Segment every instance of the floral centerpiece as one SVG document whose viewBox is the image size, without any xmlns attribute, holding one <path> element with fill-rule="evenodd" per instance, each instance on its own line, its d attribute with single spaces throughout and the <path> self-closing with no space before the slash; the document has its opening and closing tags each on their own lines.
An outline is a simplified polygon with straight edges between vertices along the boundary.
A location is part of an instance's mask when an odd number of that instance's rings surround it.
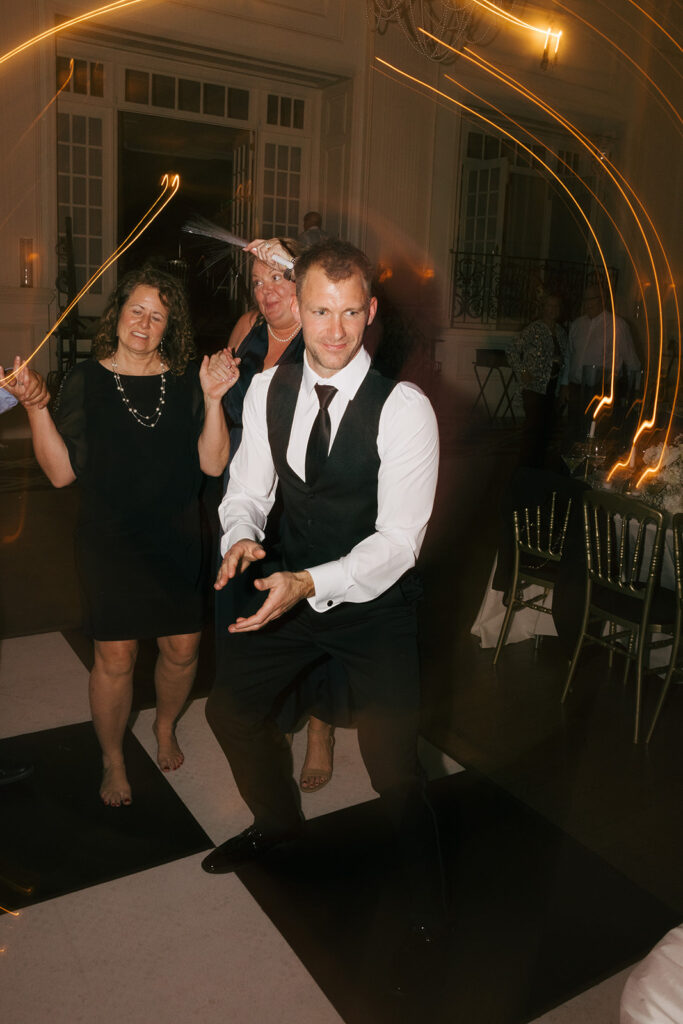
<svg viewBox="0 0 683 1024">
<path fill-rule="evenodd" d="M 672 514 L 683 511 L 683 434 L 676 437 L 665 449 L 660 469 L 654 477 L 648 477 L 643 489 L 649 503 Z M 662 443 L 646 449 L 643 454 L 643 462 L 649 467 L 657 464 L 662 453 Z"/>
</svg>

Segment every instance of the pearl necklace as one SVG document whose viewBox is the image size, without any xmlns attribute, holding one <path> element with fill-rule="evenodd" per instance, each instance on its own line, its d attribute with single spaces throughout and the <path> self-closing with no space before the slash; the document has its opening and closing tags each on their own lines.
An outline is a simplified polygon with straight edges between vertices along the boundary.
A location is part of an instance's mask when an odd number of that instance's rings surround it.
<svg viewBox="0 0 683 1024">
<path fill-rule="evenodd" d="M 268 326 L 268 330 L 275 341 L 281 344 L 285 344 L 290 342 L 296 335 L 300 330 L 300 325 L 297 325 L 291 334 L 284 338 L 279 337 L 275 332 L 269 324 Z"/>
<path fill-rule="evenodd" d="M 160 363 L 162 367 L 159 399 L 156 407 L 151 414 L 145 414 L 136 409 L 131 403 L 125 393 L 122 382 L 121 377 L 118 372 L 118 365 L 115 356 L 112 355 L 111 361 L 116 387 L 123 401 L 124 405 L 136 421 L 141 426 L 151 429 L 155 428 L 160 419 L 165 401 L 166 382 L 164 364 L 160 358 Z"/>
</svg>

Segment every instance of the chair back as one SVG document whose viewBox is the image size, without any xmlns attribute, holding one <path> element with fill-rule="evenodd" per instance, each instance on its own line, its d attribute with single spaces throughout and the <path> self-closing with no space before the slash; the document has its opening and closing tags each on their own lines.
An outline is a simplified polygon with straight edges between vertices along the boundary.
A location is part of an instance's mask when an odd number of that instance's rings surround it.
<svg viewBox="0 0 683 1024">
<path fill-rule="evenodd" d="M 593 584 L 645 602 L 649 605 L 658 578 L 664 535 L 662 512 L 626 497 L 593 490 L 584 495 L 583 503 L 585 539 L 588 573 Z"/>
<path fill-rule="evenodd" d="M 673 518 L 674 560 L 675 577 L 676 593 L 679 609 L 683 611 L 683 513 L 677 513 Z"/>
<path fill-rule="evenodd" d="M 571 498 L 561 502 L 555 490 L 550 497 L 550 504 L 536 506 L 535 510 L 528 507 L 513 511 L 514 536 L 516 548 L 526 555 L 546 561 L 560 562 L 568 527 L 572 502 Z"/>
</svg>

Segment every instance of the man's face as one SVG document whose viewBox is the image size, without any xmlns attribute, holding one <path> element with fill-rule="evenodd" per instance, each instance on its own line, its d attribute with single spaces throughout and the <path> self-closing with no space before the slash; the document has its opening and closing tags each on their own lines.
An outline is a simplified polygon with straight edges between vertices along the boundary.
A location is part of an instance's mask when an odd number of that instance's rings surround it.
<svg viewBox="0 0 683 1024">
<path fill-rule="evenodd" d="M 586 316 L 592 319 L 596 317 L 602 311 L 603 307 L 601 294 L 599 288 L 591 286 L 585 290 L 583 301 L 583 310 Z"/>
<path fill-rule="evenodd" d="M 365 328 L 374 318 L 377 306 L 376 298 L 368 298 L 360 274 L 354 273 L 349 278 L 338 281 L 330 280 L 321 267 L 313 266 L 308 272 L 303 283 L 300 302 L 294 297 L 292 311 L 301 320 L 305 345 L 310 366 L 318 376 L 325 378 L 332 376 L 347 365 L 354 358 L 362 343 Z"/>
</svg>

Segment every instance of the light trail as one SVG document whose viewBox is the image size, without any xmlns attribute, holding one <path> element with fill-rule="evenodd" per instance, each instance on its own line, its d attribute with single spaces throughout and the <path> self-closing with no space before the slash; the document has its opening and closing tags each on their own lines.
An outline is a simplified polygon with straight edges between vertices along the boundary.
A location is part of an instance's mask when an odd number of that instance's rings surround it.
<svg viewBox="0 0 683 1024">
<path fill-rule="evenodd" d="M 683 119 L 676 108 L 647 72 L 622 48 L 611 38 L 578 14 L 572 9 L 566 6 L 559 0 L 552 1 L 563 10 L 577 19 L 589 29 L 597 34 L 624 57 L 650 84 L 656 91 L 667 106 L 681 127 L 677 128 L 680 134 L 683 127 Z"/>
<path fill-rule="evenodd" d="M 546 113 L 571 134 L 597 161 L 601 167 L 606 169 L 627 203 L 638 226 L 647 251 L 657 286 L 660 332 L 660 366 L 663 347 L 663 319 L 660 289 L 656 268 L 646 234 L 632 205 L 619 183 L 608 168 L 612 166 L 588 138 L 570 122 L 523 85 L 469 49 L 465 46 L 462 56 L 523 96 Z M 602 394 L 593 418 L 598 416 L 603 405 L 612 405 L 614 396 L 616 316 L 612 305 L 612 354 L 613 358 L 609 397 L 605 393 L 603 373 Z M 642 297 L 646 320 L 648 363 L 648 375 L 650 345 L 649 322 L 641 281 L 629 248 L 626 244 L 622 234 L 617 227 L 617 230 L 631 261 Z M 614 227 L 614 221 L 594 192 L 589 189 L 609 217 Z M 446 76 L 457 85 L 464 87 L 450 76 Z"/>
<path fill-rule="evenodd" d="M 39 344 L 17 369 L 0 379 L 0 386 L 11 384 L 49 340 L 59 326 L 90 288 L 138 239 L 174 197 L 180 186 L 180 175 L 167 173 L 163 177 L 161 181 L 163 188 L 161 193 L 121 244 L 97 270 L 69 304 Z"/>
<path fill-rule="evenodd" d="M 17 149 L 35 126 L 42 118 L 49 109 L 57 100 L 62 91 L 67 87 L 73 76 L 74 70 L 74 59 L 71 57 L 69 73 L 66 79 L 62 85 L 33 121 L 28 126 L 16 142 L 4 157 L 5 161 L 9 161 Z"/>
<path fill-rule="evenodd" d="M 576 207 L 583 218 L 593 240 L 600 257 L 600 261 L 604 270 L 612 308 L 613 332 L 613 340 L 616 335 L 614 307 L 614 295 L 605 257 L 597 236 L 587 216 L 569 188 L 544 160 L 536 154 L 527 145 L 514 135 L 473 108 L 469 107 L 433 86 L 378 57 L 374 59 L 398 74 L 440 96 L 488 125 L 498 132 L 504 135 L 520 146 L 555 179 Z M 616 355 L 616 346 L 613 341 L 612 348 L 612 390 L 607 404 L 612 404 L 614 395 L 614 375 Z M 601 405 L 599 405 L 594 415 L 594 420 L 597 416 Z M 601 403 L 606 400 L 604 395 Z"/>
<path fill-rule="evenodd" d="M 139 3 L 146 2 L 146 0 L 117 0 L 117 1 L 63 22 L 31 38 L 22 44 L 9 51 L 0 57 L 0 66 L 20 53 L 43 40 L 75 25 L 107 13 L 112 13 L 119 10 Z"/>
<path fill-rule="evenodd" d="M 683 49 L 672 35 L 654 18 L 643 8 L 633 0 L 626 0 L 635 7 L 659 29 L 677 48 L 683 54 Z"/>
<path fill-rule="evenodd" d="M 471 1 L 492 14 L 514 25 L 536 33 L 543 34 L 546 38 L 546 48 L 550 39 L 555 39 L 555 47 L 554 52 L 556 55 L 562 35 L 562 31 L 553 32 L 550 28 L 540 28 L 510 14 L 506 11 L 488 0 L 473 0 Z"/>
<path fill-rule="evenodd" d="M 665 54 L 662 50 L 655 46 L 651 39 L 626 17 L 610 7 L 606 0 L 596 0 L 612 17 L 616 18 L 624 24 L 629 30 L 633 32 L 642 40 L 646 47 L 652 48 L 656 51 L 658 59 L 664 61 L 678 77 L 683 77 L 683 70 L 680 70 Z M 676 44 L 672 37 L 670 37 L 679 50 L 682 48 Z"/>
<path fill-rule="evenodd" d="M 531 101 L 555 120 L 584 146 L 606 172 L 618 189 L 631 211 L 647 251 L 654 279 L 657 296 L 659 331 L 658 359 L 652 415 L 649 421 L 645 416 L 645 400 L 641 406 L 639 421 L 631 446 L 629 457 L 625 462 L 616 462 L 608 476 L 620 469 L 630 466 L 630 456 L 635 450 L 635 445 L 642 434 L 655 426 L 660 392 L 660 382 L 664 345 L 663 329 L 664 322 L 660 283 L 653 254 L 644 228 L 620 182 L 628 189 L 651 228 L 666 267 L 675 308 L 678 344 L 678 370 L 671 413 L 661 456 L 657 464 L 645 471 L 638 484 L 649 474 L 658 472 L 661 467 L 666 446 L 673 424 L 673 418 L 680 387 L 682 351 L 680 313 L 674 277 L 664 246 L 648 212 L 636 192 L 621 173 L 580 130 L 531 91 L 475 53 L 466 46 L 459 54 L 470 60 Z M 597 418 L 603 404 L 612 404 L 614 391 L 614 364 L 615 346 L 613 341 L 613 362 L 610 397 L 605 396 L 604 379 L 603 375 L 603 394 L 593 417 Z M 646 302 L 643 306 L 646 320 L 647 362 L 645 393 L 650 375 L 650 336 Z M 614 340 L 616 334 L 614 309 L 612 315 Z M 639 275 L 636 270 L 636 277 L 642 292 Z M 454 49 L 440 40 L 447 49 Z M 423 28 L 419 30 L 430 36 Z M 450 76 L 445 76 L 458 85 Z"/>
<path fill-rule="evenodd" d="M 612 366 L 610 380 L 610 394 L 605 396 L 604 379 L 603 375 L 603 392 L 593 417 L 597 418 L 603 405 L 612 405 L 614 400 L 614 384 L 616 364 L 616 315 L 614 311 L 614 295 L 605 257 L 596 234 L 587 216 L 569 188 L 545 161 L 536 154 L 517 137 L 508 132 L 495 122 L 490 121 L 477 111 L 463 104 L 437 89 L 376 57 L 376 59 L 411 80 L 436 93 L 480 119 L 524 148 L 532 158 L 542 165 L 561 187 L 574 205 L 593 239 L 603 267 L 610 299 L 612 323 Z M 525 96 L 526 90 L 512 79 L 502 78 L 496 71 L 496 76 L 506 84 L 510 84 Z M 472 62 L 477 63 L 478 58 L 466 47 L 467 52 L 472 53 Z M 449 80 L 460 86 L 457 81 L 446 75 Z M 420 29 L 425 35 L 432 36 L 426 30 Z M 486 62 L 485 70 L 493 66 Z M 449 49 L 454 49 L 445 43 L 441 43 Z M 537 105 L 546 106 L 538 100 Z M 559 120 L 559 115 L 552 114 Z"/>
<path fill-rule="evenodd" d="M 446 78 L 465 91 L 477 100 L 486 104 L 531 139 L 539 144 L 562 164 L 573 177 L 585 187 L 609 220 L 620 239 L 631 264 L 642 300 L 648 338 L 649 340 L 649 323 L 643 286 L 636 262 L 631 250 L 618 225 L 603 202 L 594 190 L 590 188 L 573 168 L 541 139 L 528 128 L 519 123 L 490 101 L 471 90 L 462 83 L 455 80 L 449 75 L 445 75 Z M 579 229 L 586 235 L 584 228 L 570 206 L 567 207 Z M 585 411 L 589 410 L 594 401 L 600 400 L 604 395 L 604 371 L 603 374 L 602 396 L 595 396 Z M 552 171 L 553 178 L 568 191 L 559 176 Z"/>
</svg>

